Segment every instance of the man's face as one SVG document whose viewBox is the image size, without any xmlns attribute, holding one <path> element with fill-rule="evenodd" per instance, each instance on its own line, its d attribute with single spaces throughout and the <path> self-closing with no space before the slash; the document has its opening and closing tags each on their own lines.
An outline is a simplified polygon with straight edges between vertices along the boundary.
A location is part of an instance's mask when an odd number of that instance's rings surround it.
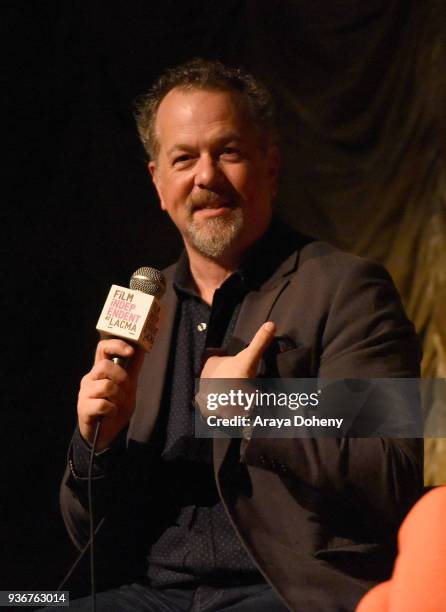
<svg viewBox="0 0 446 612">
<path fill-rule="evenodd" d="M 177 88 L 169 92 L 159 106 L 155 128 L 159 146 L 158 157 L 148 165 L 163 208 L 167 211 L 183 237 L 187 248 L 213 259 L 236 259 L 266 231 L 270 221 L 272 199 L 276 191 L 278 164 L 278 149 L 260 136 L 242 97 L 238 93 L 203 90 L 184 90 Z"/>
</svg>

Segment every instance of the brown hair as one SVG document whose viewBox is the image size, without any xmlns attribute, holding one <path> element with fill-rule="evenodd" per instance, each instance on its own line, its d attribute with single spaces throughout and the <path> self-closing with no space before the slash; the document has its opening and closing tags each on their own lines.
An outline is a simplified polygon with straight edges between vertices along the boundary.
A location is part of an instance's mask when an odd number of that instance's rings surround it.
<svg viewBox="0 0 446 612">
<path fill-rule="evenodd" d="M 147 94 L 140 96 L 136 102 L 136 112 L 135 116 L 139 135 L 143 145 L 150 159 L 156 158 L 159 150 L 159 144 L 156 137 L 155 128 L 156 115 L 160 104 L 164 97 L 174 88 L 186 90 L 200 89 L 222 91 L 232 91 L 240 93 L 246 101 L 253 120 L 260 132 L 273 142 L 277 141 L 274 106 L 272 98 L 268 90 L 251 75 L 238 68 L 227 67 L 222 62 L 197 58 L 176 67 L 169 69 L 157 79 Z"/>
</svg>

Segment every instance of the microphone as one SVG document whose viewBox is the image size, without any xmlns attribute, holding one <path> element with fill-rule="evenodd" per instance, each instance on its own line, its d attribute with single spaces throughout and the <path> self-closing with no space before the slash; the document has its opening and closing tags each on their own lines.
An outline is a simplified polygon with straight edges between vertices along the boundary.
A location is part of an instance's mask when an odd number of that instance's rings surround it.
<svg viewBox="0 0 446 612">
<path fill-rule="evenodd" d="M 112 285 L 107 297 L 96 327 L 102 338 L 119 338 L 139 347 L 148 352 L 152 347 L 158 328 L 157 326 L 160 312 L 160 305 L 159 301 L 165 292 L 166 284 L 164 276 L 159 270 L 149 267 L 142 267 L 135 271 L 130 279 L 130 288 Z M 116 356 L 112 358 L 113 362 L 127 368 L 130 359 Z"/>
</svg>

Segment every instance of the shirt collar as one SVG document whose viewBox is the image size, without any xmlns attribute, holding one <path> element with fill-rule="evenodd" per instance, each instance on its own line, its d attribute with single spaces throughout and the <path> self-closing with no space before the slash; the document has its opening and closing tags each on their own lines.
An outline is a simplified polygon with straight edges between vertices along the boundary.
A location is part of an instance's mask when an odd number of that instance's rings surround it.
<svg viewBox="0 0 446 612">
<path fill-rule="evenodd" d="M 185 249 L 181 254 L 179 259 L 177 265 L 173 281 L 173 286 L 179 298 L 186 296 L 199 298 L 198 292 L 190 270 L 188 255 Z M 246 293 L 249 289 L 246 283 L 244 273 L 242 269 L 238 269 L 222 283 L 220 289 L 225 290 L 232 294 Z"/>
</svg>

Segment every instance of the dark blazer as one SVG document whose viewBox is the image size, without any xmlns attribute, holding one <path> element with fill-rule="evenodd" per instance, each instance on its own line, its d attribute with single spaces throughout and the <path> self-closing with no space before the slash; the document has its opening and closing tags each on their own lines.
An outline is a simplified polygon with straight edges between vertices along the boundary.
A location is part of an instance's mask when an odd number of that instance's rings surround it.
<svg viewBox="0 0 446 612">
<path fill-rule="evenodd" d="M 422 491 L 422 440 L 368 438 L 274 439 L 253 437 L 250 441 L 220 438 L 214 440 L 214 467 L 218 490 L 237 534 L 266 578 L 292 610 L 305 612 L 353 610 L 365 590 L 390 574 L 397 526 Z M 282 228 L 277 248 L 283 249 L 284 258 L 267 279 L 245 297 L 234 329 L 234 343 L 244 347 L 262 323 L 270 319 L 277 325 L 277 335 L 289 338 L 292 349 L 274 354 L 274 367 L 280 377 L 362 378 L 419 377 L 420 348 L 413 326 L 408 320 L 389 275 L 379 264 L 340 251 L 324 243 L 308 240 Z M 152 482 L 157 450 L 157 425 L 170 349 L 176 309 L 176 294 L 171 286 L 175 265 L 165 271 L 168 286 L 164 299 L 164 317 L 152 352 L 146 356 L 139 382 L 137 404 L 127 435 L 127 446 L 108 477 L 96 479 L 98 514 L 107 516 L 96 543 L 109 561 L 112 555 L 122 560 L 141 559 L 141 566 L 134 564 L 128 574 L 143 573 L 143 556 L 150 538 L 150 513 L 157 504 Z M 67 470 L 61 489 L 62 512 L 70 535 L 79 548 L 87 541 L 87 515 L 79 484 Z"/>
</svg>

